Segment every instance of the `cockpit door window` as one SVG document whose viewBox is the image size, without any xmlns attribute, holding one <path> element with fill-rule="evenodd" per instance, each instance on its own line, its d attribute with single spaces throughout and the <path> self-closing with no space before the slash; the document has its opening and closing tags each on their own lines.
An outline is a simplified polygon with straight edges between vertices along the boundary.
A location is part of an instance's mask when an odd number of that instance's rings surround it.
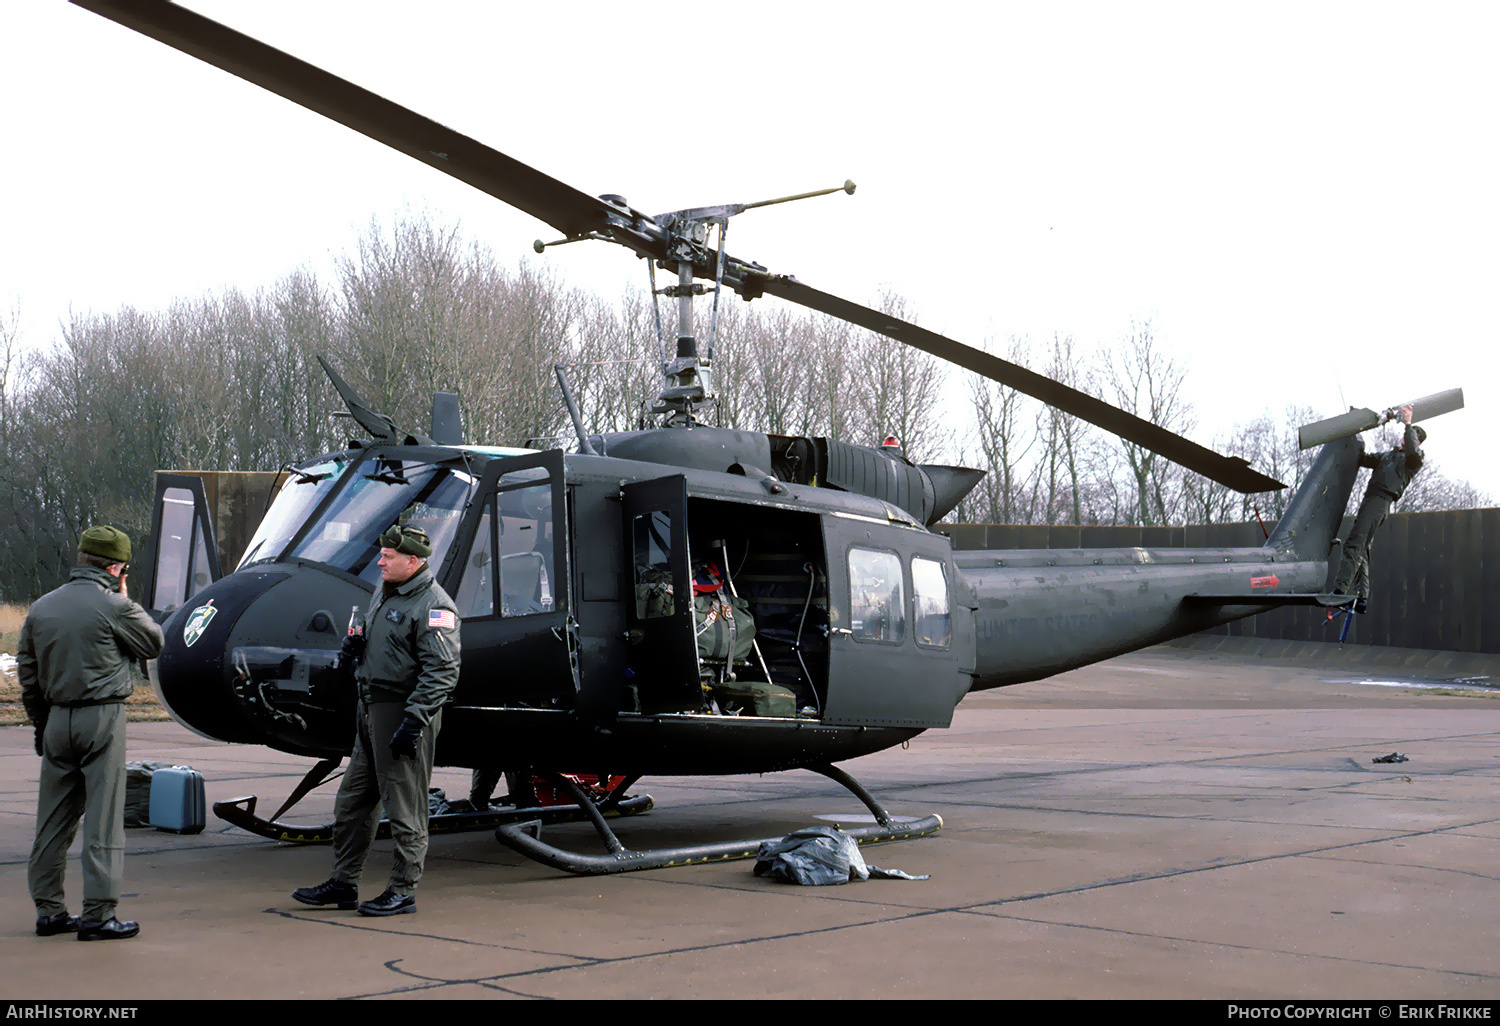
<svg viewBox="0 0 1500 1026">
<path fill-rule="evenodd" d="M 563 464 L 560 451 L 552 451 L 495 461 L 484 469 L 452 559 L 452 568 L 442 567 L 443 580 L 453 573 L 458 582 L 453 595 L 460 616 L 466 619 L 490 617 L 510 618 L 558 612 L 565 602 L 566 549 Z"/>
<path fill-rule="evenodd" d="M 524 473 L 502 475 L 495 492 L 483 496 L 479 522 L 466 559 L 455 600 L 461 617 L 500 616 L 513 617 L 553 611 L 556 607 L 553 583 L 555 579 L 555 537 L 552 484 L 542 468 L 533 468 L 541 472 L 542 481 Z"/>
<path fill-rule="evenodd" d="M 161 613 L 176 609 L 220 575 L 217 550 L 202 482 L 194 476 L 158 474 L 156 503 L 153 517 L 151 571 L 146 595 L 147 607 Z"/>
</svg>

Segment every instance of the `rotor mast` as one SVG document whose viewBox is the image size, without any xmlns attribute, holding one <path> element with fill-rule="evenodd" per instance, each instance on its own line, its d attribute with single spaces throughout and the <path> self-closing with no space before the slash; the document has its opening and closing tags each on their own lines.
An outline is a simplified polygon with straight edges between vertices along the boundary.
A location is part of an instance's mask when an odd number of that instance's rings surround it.
<svg viewBox="0 0 1500 1026">
<path fill-rule="evenodd" d="M 852 195 L 857 187 L 848 179 L 840 186 L 744 204 L 731 204 L 679 210 L 650 217 L 651 226 L 664 235 L 666 257 L 655 259 L 654 267 L 676 272 L 678 283 L 654 291 L 653 302 L 659 295 L 677 300 L 677 335 L 675 356 L 663 364 L 664 386 L 650 412 L 663 415 L 666 427 L 691 427 L 695 422 L 696 407 L 713 396 L 710 372 L 717 329 L 717 311 L 726 271 L 725 239 L 729 218 L 750 209 L 841 192 Z M 694 317 L 694 298 L 708 292 L 706 285 L 693 281 L 712 266 L 714 303 L 706 352 L 699 353 Z M 623 197 L 608 194 L 599 198 L 622 209 L 629 209 Z M 709 246 L 710 228 L 717 227 L 716 252 Z M 539 241 L 534 246 L 540 252 L 547 246 Z"/>
<path fill-rule="evenodd" d="M 693 297 L 704 292 L 704 286 L 693 281 L 696 259 L 706 248 L 709 220 L 686 220 L 669 224 L 669 260 L 659 263 L 663 269 L 669 269 L 675 261 L 678 283 L 660 290 L 660 294 L 676 299 L 678 326 L 675 357 L 663 366 L 664 386 L 650 412 L 664 416 L 664 427 L 690 427 L 694 422 L 694 409 L 711 395 L 710 374 L 712 340 L 707 355 L 700 358 L 695 334 Z M 721 237 L 727 225 L 719 220 Z"/>
</svg>

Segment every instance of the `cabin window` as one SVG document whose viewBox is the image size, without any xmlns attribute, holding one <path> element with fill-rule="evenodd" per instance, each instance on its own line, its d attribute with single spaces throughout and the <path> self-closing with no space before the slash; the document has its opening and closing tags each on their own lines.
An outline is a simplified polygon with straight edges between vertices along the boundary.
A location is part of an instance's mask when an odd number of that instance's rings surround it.
<svg viewBox="0 0 1500 1026">
<path fill-rule="evenodd" d="M 905 629 L 905 605 L 901 559 L 893 552 L 853 546 L 849 551 L 849 577 L 851 625 L 854 639 L 861 641 L 898 644 L 903 641 Z"/>
<path fill-rule="evenodd" d="M 948 591 L 943 565 L 938 561 L 918 556 L 912 559 L 912 574 L 915 639 L 920 646 L 947 648 L 951 642 L 951 616 Z"/>
<path fill-rule="evenodd" d="M 555 538 L 553 531 L 552 486 L 544 469 L 537 468 L 501 476 L 496 494 L 487 496 L 454 601 L 462 618 L 498 615 L 512 617 L 554 611 L 557 605 L 553 591 Z"/>
</svg>

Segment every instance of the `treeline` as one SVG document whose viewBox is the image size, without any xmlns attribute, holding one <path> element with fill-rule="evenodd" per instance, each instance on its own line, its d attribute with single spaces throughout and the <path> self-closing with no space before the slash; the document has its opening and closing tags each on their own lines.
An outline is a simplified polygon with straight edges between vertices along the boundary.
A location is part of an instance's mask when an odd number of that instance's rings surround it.
<svg viewBox="0 0 1500 1026">
<path fill-rule="evenodd" d="M 660 387 L 661 360 L 675 351 L 675 308 L 663 304 L 661 332 L 645 289 L 614 301 L 570 287 L 543 271 L 500 265 L 488 248 L 421 214 L 371 226 L 323 279 L 303 269 L 251 294 L 232 287 L 158 311 L 71 314 L 50 345 L 21 347 L 16 316 L 0 317 L 0 438 L 7 456 L 0 470 L 0 601 L 28 601 L 65 577 L 80 530 L 96 522 L 117 524 L 142 541 L 149 529 L 152 476 L 156 469 L 270 469 L 342 446 L 354 428 L 315 358 L 326 357 L 373 408 L 412 430 L 425 431 L 434 390 L 460 394 L 468 440 L 493 444 L 572 447 L 573 436 L 552 370 L 565 363 L 590 431 L 626 430 L 641 425 Z M 1175 523 L 1245 519 L 1256 501 L 1267 522 L 1279 514 L 1284 495 L 1243 498 L 1002 387 L 955 372 L 924 354 L 830 318 L 765 301 L 749 304 L 727 295 L 712 330 L 714 403 L 703 415 L 712 424 L 874 443 L 895 433 L 914 460 L 983 466 L 991 472 L 954 516 L 984 522 Z M 1057 337 L 1042 347 L 1012 338 L 995 350 L 1181 433 L 1194 426 L 1181 386 L 1186 372 L 1163 355 L 1146 325 L 1136 325 L 1128 338 L 1081 358 L 1071 338 Z M 1267 473 L 1294 485 L 1308 462 L 1295 448 L 1295 425 L 1317 418 L 1308 410 L 1247 424 L 1214 447 L 1244 456 Z M 1403 509 L 1453 508 L 1481 504 L 1483 497 L 1429 468 L 1415 482 Z M 710 345 L 711 302 L 698 303 L 700 352 Z M 886 294 L 878 304 L 894 316 L 911 317 L 898 296 Z"/>
<path fill-rule="evenodd" d="M 1244 457 L 1253 467 L 1288 485 L 1285 490 L 1247 496 L 1214 483 L 1144 449 L 987 380 L 969 375 L 967 385 L 976 420 L 968 443 L 959 442 L 959 451 L 990 472 L 954 517 L 967 522 L 1026 524 L 1133 525 L 1152 526 L 1244 522 L 1260 517 L 1268 526 L 1278 519 L 1318 452 L 1298 449 L 1297 428 L 1325 417 L 1310 407 L 1293 405 L 1262 415 L 1205 443 L 1220 453 Z M 1166 354 L 1147 322 L 1132 324 L 1124 337 L 1083 355 L 1072 337 L 1058 335 L 1041 345 L 1024 338 L 1011 337 L 996 353 L 1179 434 L 1195 437 L 1196 415 L 1183 390 L 1189 369 Z M 1407 512 L 1479 507 L 1491 501 L 1467 482 L 1446 477 L 1428 452 L 1423 471 L 1414 479 L 1397 508 Z M 1369 451 L 1389 448 L 1400 436 L 1392 426 L 1363 436 Z M 1362 471 L 1349 505 L 1352 514 L 1363 494 L 1369 471 Z"/>
</svg>

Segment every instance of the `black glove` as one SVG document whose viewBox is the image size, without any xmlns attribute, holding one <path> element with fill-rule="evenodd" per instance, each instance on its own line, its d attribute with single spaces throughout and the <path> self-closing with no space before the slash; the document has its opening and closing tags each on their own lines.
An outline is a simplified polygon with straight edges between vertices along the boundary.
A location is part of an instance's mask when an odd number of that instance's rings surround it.
<svg viewBox="0 0 1500 1026">
<path fill-rule="evenodd" d="M 364 655 L 367 639 L 363 634 L 346 634 L 341 645 L 337 666 L 339 671 L 352 675 Z"/>
<path fill-rule="evenodd" d="M 34 744 L 36 756 L 44 756 L 44 742 L 43 742 L 45 727 L 45 723 L 38 723 L 34 725 Z"/>
<path fill-rule="evenodd" d="M 393 758 L 405 757 L 414 759 L 416 755 L 416 747 L 422 731 L 422 724 L 412 715 L 408 713 L 404 717 L 401 723 L 390 740 L 390 750 Z"/>
</svg>

